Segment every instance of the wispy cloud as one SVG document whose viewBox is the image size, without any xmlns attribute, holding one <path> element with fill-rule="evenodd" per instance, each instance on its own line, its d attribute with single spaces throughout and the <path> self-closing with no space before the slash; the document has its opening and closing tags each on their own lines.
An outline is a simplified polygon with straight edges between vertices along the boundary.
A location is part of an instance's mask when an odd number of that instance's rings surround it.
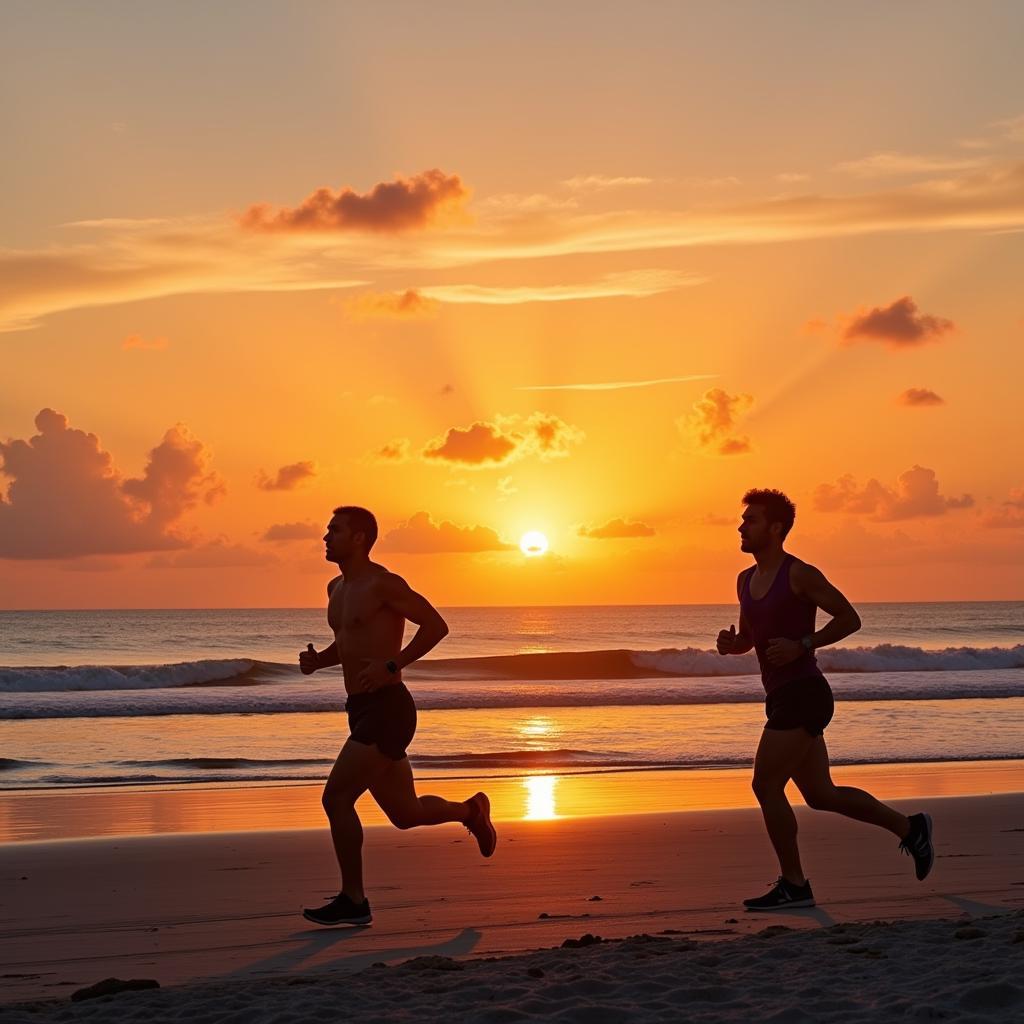
<svg viewBox="0 0 1024 1024">
<path fill-rule="evenodd" d="M 892 176 L 942 173 L 975 169 L 983 165 L 985 161 L 980 158 L 952 157 L 934 156 L 893 152 L 882 152 L 855 160 L 847 161 L 836 164 L 833 170 L 865 178 Z"/>
<path fill-rule="evenodd" d="M 522 386 L 515 389 L 521 391 L 605 391 L 640 388 L 676 383 L 707 380 L 716 378 L 718 374 L 700 374 L 694 375 L 646 380 L 593 383 L 571 383 L 547 385 L 536 385 Z"/>
<path fill-rule="evenodd" d="M 603 190 L 613 188 L 643 186 L 652 184 L 654 179 L 643 176 L 623 176 L 587 175 L 585 176 L 576 176 L 562 182 L 565 186 L 575 190 L 588 191 Z"/>
<path fill-rule="evenodd" d="M 536 302 L 548 302 L 620 297 L 647 297 L 684 287 L 695 286 L 706 282 L 708 278 L 667 270 L 641 270 L 619 273 L 611 273 L 592 283 L 499 287 L 467 284 L 427 286 L 419 290 L 423 297 L 447 303 L 468 303 L 506 305 Z"/>
</svg>

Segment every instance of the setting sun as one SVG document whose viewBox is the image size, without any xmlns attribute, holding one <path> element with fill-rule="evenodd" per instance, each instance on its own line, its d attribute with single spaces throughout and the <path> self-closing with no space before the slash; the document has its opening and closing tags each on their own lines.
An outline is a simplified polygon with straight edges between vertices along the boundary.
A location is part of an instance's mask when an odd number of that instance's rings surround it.
<svg viewBox="0 0 1024 1024">
<path fill-rule="evenodd" d="M 524 555 L 531 557 L 541 556 L 546 553 L 549 547 L 548 541 L 545 535 L 538 531 L 529 531 L 522 536 L 520 543 L 520 548 Z"/>
</svg>

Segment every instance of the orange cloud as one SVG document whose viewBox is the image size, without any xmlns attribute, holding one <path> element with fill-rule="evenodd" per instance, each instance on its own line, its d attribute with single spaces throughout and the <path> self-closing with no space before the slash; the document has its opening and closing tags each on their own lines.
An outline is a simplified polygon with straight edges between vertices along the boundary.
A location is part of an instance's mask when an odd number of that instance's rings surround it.
<svg viewBox="0 0 1024 1024">
<path fill-rule="evenodd" d="M 319 538 L 322 534 L 322 528 L 313 523 L 307 522 L 291 522 L 271 525 L 262 536 L 262 540 L 278 543 L 299 540 Z"/>
<path fill-rule="evenodd" d="M 359 194 L 347 186 L 336 193 L 327 187 L 318 188 L 296 207 L 274 209 L 264 203 L 251 205 L 239 219 L 244 228 L 259 230 L 307 232 L 332 231 L 399 232 L 428 226 L 443 213 L 461 207 L 470 193 L 457 175 L 447 175 L 438 169 L 431 169 L 409 178 L 396 177 L 395 181 L 378 183 L 367 194 Z"/>
<path fill-rule="evenodd" d="M 404 462 L 408 460 L 410 453 L 410 441 L 405 438 L 397 438 L 387 443 L 373 453 L 372 457 L 375 461 L 390 462 Z"/>
<path fill-rule="evenodd" d="M 271 564 L 277 561 L 274 556 L 266 552 L 258 552 L 239 544 L 229 544 L 225 538 L 218 538 L 191 549 L 173 553 L 155 555 L 146 563 L 147 568 L 166 569 L 211 569 L 256 567 Z"/>
<path fill-rule="evenodd" d="M 944 405 L 946 401 L 935 392 L 929 389 L 912 387 L 902 392 L 898 397 L 899 404 L 912 407 L 924 407 Z"/>
<path fill-rule="evenodd" d="M 955 329 L 954 322 L 944 318 L 918 313 L 918 308 L 910 296 L 903 296 L 885 307 L 879 307 L 854 315 L 847 325 L 843 335 L 844 341 L 873 340 L 881 341 L 893 347 L 908 347 L 934 340 Z"/>
<path fill-rule="evenodd" d="M 439 307 L 438 301 L 424 296 L 414 288 L 401 293 L 365 293 L 350 300 L 346 305 L 347 312 L 352 316 L 359 319 L 382 318 L 398 318 L 403 319 L 422 318 L 434 315 Z"/>
<path fill-rule="evenodd" d="M 577 532 L 579 536 L 592 539 L 613 539 L 647 537 L 654 536 L 656 531 L 648 525 L 642 522 L 625 520 L 621 518 L 611 520 L 600 526 L 594 527 L 580 526 Z"/>
<path fill-rule="evenodd" d="M 141 335 L 133 334 L 124 339 L 121 346 L 123 350 L 160 351 L 164 350 L 168 347 L 168 342 L 166 338 L 144 339 Z"/>
<path fill-rule="evenodd" d="M 1011 489 L 1007 498 L 998 509 L 989 512 L 983 519 L 984 525 L 991 528 L 1017 528 L 1024 527 L 1024 487 Z"/>
<path fill-rule="evenodd" d="M 34 419 L 38 434 L 29 439 L 0 443 L 0 469 L 12 479 L 6 497 L 0 497 L 0 557 L 15 559 L 72 558 L 84 556 L 163 550 L 188 547 L 190 542 L 173 532 L 172 526 L 200 500 L 213 501 L 224 492 L 223 482 L 209 469 L 210 451 L 180 424 L 167 431 L 161 443 L 151 450 L 142 478 L 123 479 L 96 435 L 69 427 L 66 416 L 46 408 Z"/>
<path fill-rule="evenodd" d="M 295 489 L 301 482 L 316 475 L 316 466 L 314 462 L 308 461 L 301 461 L 294 464 L 290 464 L 279 468 L 276 477 L 272 478 L 262 471 L 257 478 L 256 485 L 261 489 L 267 491 L 289 491 Z"/>
<path fill-rule="evenodd" d="M 418 512 L 407 521 L 386 534 L 381 541 L 381 550 L 399 553 L 472 553 L 490 551 L 511 550 L 515 545 L 504 543 L 493 529 L 482 526 L 460 526 L 447 521 L 436 524 L 427 512 Z"/>
<path fill-rule="evenodd" d="M 888 487 L 872 477 L 862 489 L 858 487 L 853 476 L 848 474 L 841 477 L 836 484 L 820 484 L 814 492 L 814 506 L 818 511 L 863 514 L 876 521 L 893 521 L 942 515 L 950 510 L 967 508 L 974 505 L 974 498 L 967 493 L 958 498 L 949 498 L 940 494 L 938 482 L 934 470 L 916 465 L 909 470 L 901 474 L 895 487 Z"/>
<path fill-rule="evenodd" d="M 693 406 L 690 414 L 678 422 L 680 429 L 690 436 L 699 449 L 710 454 L 729 455 L 750 453 L 751 447 L 748 437 L 733 434 L 742 416 L 752 406 L 754 399 L 748 394 L 730 395 L 722 388 L 714 388 L 707 391 Z"/>
<path fill-rule="evenodd" d="M 585 439 L 583 432 L 552 414 L 537 412 L 524 420 L 519 417 L 497 417 L 494 423 L 476 422 L 467 428 L 451 427 L 444 437 L 429 442 L 422 453 L 424 459 L 471 467 L 499 466 L 532 454 L 547 459 L 567 456 L 571 447 Z"/>
</svg>

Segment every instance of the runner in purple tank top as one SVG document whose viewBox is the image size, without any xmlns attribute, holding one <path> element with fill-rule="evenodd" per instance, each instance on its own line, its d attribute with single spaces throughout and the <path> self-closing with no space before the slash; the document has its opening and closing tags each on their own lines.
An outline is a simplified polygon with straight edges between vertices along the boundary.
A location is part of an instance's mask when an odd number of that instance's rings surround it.
<svg viewBox="0 0 1024 1024">
<path fill-rule="evenodd" d="M 918 880 L 926 878 L 934 861 L 931 817 L 925 813 L 905 816 L 862 790 L 833 784 L 824 733 L 834 710 L 832 691 L 817 665 L 815 649 L 840 642 L 860 628 L 860 619 L 850 602 L 817 569 L 786 552 L 783 545 L 795 519 L 795 505 L 779 490 L 751 490 L 743 497 L 744 510 L 740 527 L 741 550 L 752 554 L 756 563 L 738 575 L 737 590 L 740 606 L 740 627 L 719 632 L 716 649 L 723 655 L 756 652 L 766 693 L 766 722 L 755 758 L 753 788 L 780 865 L 781 877 L 766 895 L 743 901 L 747 909 L 760 911 L 814 906 L 814 896 L 800 864 L 796 819 L 784 791 L 792 778 L 810 808 L 834 812 L 887 829 L 900 839 L 900 849 L 913 857 Z M 815 629 L 818 608 L 832 617 L 821 629 Z"/>
</svg>

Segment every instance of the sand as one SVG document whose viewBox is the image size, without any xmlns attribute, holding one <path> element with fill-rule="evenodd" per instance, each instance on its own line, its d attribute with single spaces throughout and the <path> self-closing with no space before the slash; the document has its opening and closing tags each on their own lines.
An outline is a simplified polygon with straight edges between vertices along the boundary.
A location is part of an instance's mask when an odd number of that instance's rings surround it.
<svg viewBox="0 0 1024 1024">
<path fill-rule="evenodd" d="M 365 853 L 375 924 L 370 929 L 319 930 L 303 921 L 297 911 L 336 892 L 336 872 L 324 830 L 216 833 L 10 844 L 0 851 L 0 998 L 5 1003 L 43 999 L 30 1010 L 7 1005 L 1 1020 L 136 1019 L 238 1020 L 345 1019 L 357 1012 L 361 1020 L 728 1020 L 852 1020 L 1013 1018 L 1024 1013 L 1024 941 L 1024 795 L 921 799 L 903 809 L 927 809 L 935 817 L 938 860 L 931 878 L 920 884 L 891 836 L 863 825 L 799 808 L 805 860 L 820 906 L 766 917 L 740 911 L 739 899 L 761 892 L 776 871 L 756 810 L 725 810 L 501 823 L 501 842 L 494 860 L 484 861 L 457 826 L 405 832 L 368 827 Z M 70 992 L 108 977 L 157 979 L 163 988 L 70 1004 Z M 589 932 L 613 941 L 645 933 L 652 938 L 536 952 Z"/>
</svg>

